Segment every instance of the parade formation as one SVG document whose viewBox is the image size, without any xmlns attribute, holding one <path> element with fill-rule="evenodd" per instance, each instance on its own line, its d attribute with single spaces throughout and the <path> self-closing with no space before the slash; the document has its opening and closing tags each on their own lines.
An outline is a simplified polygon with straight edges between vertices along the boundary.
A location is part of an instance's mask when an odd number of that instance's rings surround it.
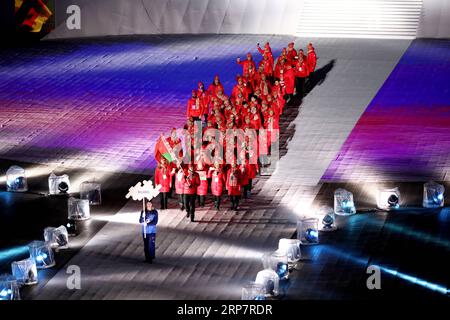
<svg viewBox="0 0 450 320">
<path fill-rule="evenodd" d="M 225 191 L 230 201 L 232 210 L 238 213 L 240 197 L 247 198 L 251 195 L 252 181 L 269 162 L 268 158 L 273 152 L 272 148 L 279 137 L 279 121 L 285 107 L 291 105 L 294 97 L 303 97 L 313 86 L 317 58 L 313 45 L 309 42 L 306 56 L 302 49 L 296 50 L 293 41 L 283 48 L 280 56 L 275 61 L 268 41 L 262 49 L 257 43 L 257 48 L 262 57 L 257 67 L 250 52 L 244 61 L 237 57 L 236 63 L 242 66 L 242 74 L 237 75 L 235 84 L 230 95 L 226 94 L 218 74 L 206 90 L 204 83 L 200 81 L 187 103 L 187 121 L 184 127 L 185 136 L 184 147 L 175 127 L 167 138 L 162 134 L 155 147 L 155 158 L 157 162 L 154 177 L 154 185 L 161 185 L 161 210 L 168 209 L 168 199 L 172 197 L 173 192 L 177 193 L 180 210 L 186 211 L 186 217 L 195 222 L 195 204 L 204 207 L 207 195 L 213 196 L 215 210 L 220 210 L 222 195 Z M 194 139 L 197 133 L 203 137 L 199 142 Z M 240 135 L 235 132 L 244 133 Z"/>
</svg>

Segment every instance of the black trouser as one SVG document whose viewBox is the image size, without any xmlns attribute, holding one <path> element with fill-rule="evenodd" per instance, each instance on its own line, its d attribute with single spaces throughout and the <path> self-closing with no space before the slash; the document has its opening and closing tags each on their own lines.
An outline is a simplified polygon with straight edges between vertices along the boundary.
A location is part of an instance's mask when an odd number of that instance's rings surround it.
<svg viewBox="0 0 450 320">
<path fill-rule="evenodd" d="M 179 194 L 178 196 L 179 198 L 178 202 L 181 210 L 184 210 L 185 208 L 184 203 L 184 199 L 183 194 Z"/>
<path fill-rule="evenodd" d="M 231 209 L 236 210 L 238 208 L 240 196 L 230 196 L 231 203 L 232 205 Z"/>
<path fill-rule="evenodd" d="M 168 208 L 168 198 L 169 192 L 161 192 L 161 199 L 160 197 L 161 203 L 161 209 L 163 210 Z"/>
<path fill-rule="evenodd" d="M 200 207 L 204 207 L 205 203 L 205 196 L 203 195 L 198 195 L 199 201 L 199 203 Z"/>
<path fill-rule="evenodd" d="M 195 208 L 196 198 L 196 194 L 184 194 L 183 197 L 184 201 L 184 205 L 186 209 L 187 214 L 188 218 L 189 216 L 191 217 L 191 221 L 194 221 L 195 215 Z"/>
<path fill-rule="evenodd" d="M 214 196 L 214 203 L 215 209 L 219 210 L 221 202 L 221 196 Z"/>
<path fill-rule="evenodd" d="M 150 233 L 152 234 L 147 233 L 146 235 L 145 233 L 145 238 L 143 235 L 144 247 L 145 259 L 148 261 L 150 261 L 155 258 L 155 244 L 156 234 L 154 233 Z"/>
<path fill-rule="evenodd" d="M 249 183 L 245 186 L 244 187 L 244 198 L 247 198 L 251 191 L 252 187 L 252 179 L 249 179 Z"/>
<path fill-rule="evenodd" d="M 301 97 L 305 96 L 304 95 L 305 77 L 297 77 L 296 80 L 296 95 Z"/>
<path fill-rule="evenodd" d="M 172 183 L 168 196 L 170 198 L 172 198 L 172 194 L 175 189 L 175 175 L 173 175 L 172 178 Z"/>
</svg>

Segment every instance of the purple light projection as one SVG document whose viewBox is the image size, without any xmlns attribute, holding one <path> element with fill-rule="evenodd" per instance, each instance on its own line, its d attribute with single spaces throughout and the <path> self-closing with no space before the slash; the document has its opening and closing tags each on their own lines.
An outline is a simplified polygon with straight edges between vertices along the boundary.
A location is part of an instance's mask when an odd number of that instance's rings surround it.
<svg viewBox="0 0 450 320">
<path fill-rule="evenodd" d="M 450 177 L 450 41 L 442 40 L 415 40 L 411 45 L 360 119 L 341 149 L 337 157 L 330 165 L 322 178 L 323 182 L 366 181 L 370 182 L 385 181 L 424 181 L 432 179 L 440 181 Z"/>
</svg>

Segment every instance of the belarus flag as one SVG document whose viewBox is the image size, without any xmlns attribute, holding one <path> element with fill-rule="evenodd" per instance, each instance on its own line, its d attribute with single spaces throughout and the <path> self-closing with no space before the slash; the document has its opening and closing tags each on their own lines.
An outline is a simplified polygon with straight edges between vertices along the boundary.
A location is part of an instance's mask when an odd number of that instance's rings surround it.
<svg viewBox="0 0 450 320">
<path fill-rule="evenodd" d="M 155 159 L 159 162 L 161 161 L 161 157 L 164 157 L 169 163 L 173 162 L 177 160 L 173 151 L 166 139 L 162 134 L 155 145 L 155 150 L 154 155 L 155 153 Z"/>
</svg>

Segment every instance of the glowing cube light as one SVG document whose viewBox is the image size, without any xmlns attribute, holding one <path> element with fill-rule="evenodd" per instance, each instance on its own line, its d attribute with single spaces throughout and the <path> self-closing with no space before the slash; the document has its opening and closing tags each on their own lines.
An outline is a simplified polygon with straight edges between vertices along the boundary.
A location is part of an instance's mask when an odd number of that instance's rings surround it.
<svg viewBox="0 0 450 320">
<path fill-rule="evenodd" d="M 297 223 L 297 239 L 299 239 L 300 240 L 302 245 L 311 245 L 318 244 L 319 242 L 319 238 L 318 219 L 316 218 L 307 218 L 305 219 L 299 220 Z"/>
<path fill-rule="evenodd" d="M 431 181 L 424 184 L 423 195 L 423 207 L 428 208 L 436 208 L 443 207 L 444 205 L 444 194 L 445 190 L 444 186 L 432 181 Z"/>
<path fill-rule="evenodd" d="M 263 265 L 265 269 L 270 269 L 275 271 L 280 279 L 288 279 L 289 274 L 289 270 L 288 257 L 286 253 L 279 250 L 276 250 L 275 252 L 269 253 L 264 254 L 262 260 L 263 258 Z"/>
<path fill-rule="evenodd" d="M 80 198 L 84 200 L 89 200 L 89 204 L 92 205 L 100 205 L 101 203 L 101 185 L 100 183 L 85 181 L 80 186 Z"/>
<path fill-rule="evenodd" d="M 29 247 L 30 256 L 36 264 L 37 269 L 42 269 L 49 268 L 55 266 L 56 262 L 55 261 L 53 252 L 50 243 L 42 241 L 33 241 L 28 245 Z"/>
<path fill-rule="evenodd" d="M 379 209 L 386 210 L 398 209 L 400 206 L 400 198 L 401 200 L 399 188 L 398 190 L 397 186 L 396 188 L 388 189 L 382 189 L 378 190 L 377 201 L 377 206 Z"/>
<path fill-rule="evenodd" d="M 288 258 L 288 262 L 289 266 L 292 266 L 301 259 L 300 240 L 296 239 L 288 239 L 284 238 L 279 240 L 278 249 L 281 252 L 286 254 Z"/>
<path fill-rule="evenodd" d="M 352 215 L 356 213 L 356 210 L 352 193 L 344 189 L 340 188 L 335 190 L 334 195 L 334 210 L 335 214 L 347 216 L 348 215 Z"/>
<path fill-rule="evenodd" d="M 71 220 L 86 220 L 90 218 L 90 211 L 89 200 L 79 199 L 72 197 L 71 196 L 68 200 L 68 219 Z"/>
<path fill-rule="evenodd" d="M 70 193 L 70 183 L 69 176 L 65 174 L 60 176 L 56 176 L 52 171 L 48 179 L 49 189 L 49 194 L 52 195 L 59 195 L 66 194 Z"/>
<path fill-rule="evenodd" d="M 19 285 L 30 285 L 37 284 L 38 282 L 37 266 L 33 259 L 29 258 L 19 261 L 15 261 L 11 263 L 12 274 L 17 281 Z"/>
<path fill-rule="evenodd" d="M 7 171 L 6 175 L 7 191 L 12 192 L 24 192 L 28 191 L 28 186 L 27 182 L 26 173 L 24 169 L 18 166 L 14 166 L 16 165 L 10 167 Z"/>
<path fill-rule="evenodd" d="M 9 274 L 4 274 L 0 276 L 0 300 L 20 300 L 20 295 L 19 286 L 16 279 L 11 275 Z"/>
<path fill-rule="evenodd" d="M 52 248 L 60 249 L 64 249 L 68 248 L 68 232 L 65 226 L 61 226 L 57 228 L 52 227 L 48 227 L 44 229 L 44 238 L 46 242 L 50 244 Z"/>
<path fill-rule="evenodd" d="M 265 297 L 276 296 L 278 295 L 279 287 L 279 277 L 277 273 L 273 270 L 271 269 L 265 269 L 258 272 L 256 278 L 255 283 L 263 286 L 264 290 Z"/>
<path fill-rule="evenodd" d="M 242 288 L 242 294 L 241 299 L 244 300 L 265 300 L 265 289 L 263 285 L 252 282 L 246 285 Z"/>
</svg>

